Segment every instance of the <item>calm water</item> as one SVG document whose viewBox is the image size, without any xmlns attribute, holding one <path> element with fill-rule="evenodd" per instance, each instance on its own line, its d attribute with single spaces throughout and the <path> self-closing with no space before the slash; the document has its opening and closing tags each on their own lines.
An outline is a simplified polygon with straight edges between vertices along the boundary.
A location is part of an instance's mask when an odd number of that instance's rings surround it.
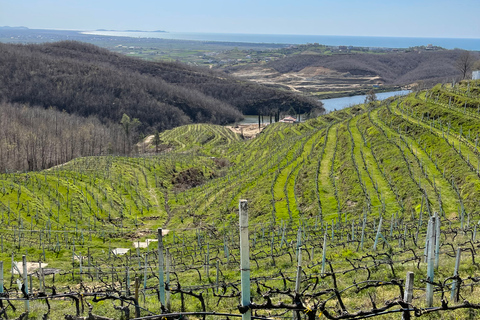
<svg viewBox="0 0 480 320">
<path fill-rule="evenodd" d="M 365 99 L 366 95 L 359 95 L 355 96 L 320 100 L 324 103 L 324 105 L 326 112 L 330 112 L 335 110 L 339 110 L 358 104 L 363 103 Z M 383 100 L 390 97 L 397 95 L 405 95 L 411 92 L 408 90 L 402 90 L 400 91 L 396 91 L 380 93 L 376 94 L 378 100 Z M 238 124 L 258 124 L 258 115 L 245 115 L 243 120 Z M 264 115 L 264 122 L 269 124 L 269 117 Z"/>
<path fill-rule="evenodd" d="M 338 98 L 319 100 L 322 101 L 327 112 L 338 110 L 358 104 L 365 102 L 366 95 L 358 95 L 356 96 Z M 380 93 L 376 93 L 377 99 L 379 100 L 383 100 L 390 97 L 397 95 L 405 95 L 411 92 L 408 90 L 403 90 L 399 91 L 387 92 Z"/>
<path fill-rule="evenodd" d="M 314 35 L 284 35 L 262 34 L 234 34 L 212 33 L 201 33 L 167 32 L 163 33 L 157 32 L 132 32 L 110 31 L 92 31 L 83 33 L 98 35 L 113 36 L 154 38 L 188 40 L 209 41 L 236 42 L 257 43 L 301 44 L 314 43 L 335 46 L 341 45 L 350 46 L 373 47 L 398 48 L 406 48 L 430 44 L 450 49 L 459 48 L 469 50 L 480 50 L 480 38 L 475 39 L 459 38 L 423 38 L 401 37 L 374 37 L 352 36 L 336 36 Z"/>
</svg>

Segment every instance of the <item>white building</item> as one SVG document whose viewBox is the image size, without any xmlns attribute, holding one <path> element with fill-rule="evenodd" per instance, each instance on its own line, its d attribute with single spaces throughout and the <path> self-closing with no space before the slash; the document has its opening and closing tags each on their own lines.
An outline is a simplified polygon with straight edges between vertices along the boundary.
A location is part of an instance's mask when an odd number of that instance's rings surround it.
<svg viewBox="0 0 480 320">
<path fill-rule="evenodd" d="M 473 71 L 472 74 L 472 80 L 480 80 L 480 70 L 476 70 L 478 71 Z"/>
</svg>

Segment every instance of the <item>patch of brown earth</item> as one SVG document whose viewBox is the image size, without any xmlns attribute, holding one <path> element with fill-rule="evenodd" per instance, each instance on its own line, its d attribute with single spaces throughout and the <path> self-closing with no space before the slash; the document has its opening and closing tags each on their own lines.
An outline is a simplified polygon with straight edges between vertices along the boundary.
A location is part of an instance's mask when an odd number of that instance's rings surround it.
<svg viewBox="0 0 480 320">
<path fill-rule="evenodd" d="M 253 124 L 249 125 L 245 125 L 229 126 L 226 127 L 235 133 L 239 134 L 244 137 L 243 138 L 247 139 L 251 139 L 256 137 L 256 135 L 260 133 L 267 125 L 268 124 L 262 124 L 259 128 L 258 124 Z"/>
</svg>

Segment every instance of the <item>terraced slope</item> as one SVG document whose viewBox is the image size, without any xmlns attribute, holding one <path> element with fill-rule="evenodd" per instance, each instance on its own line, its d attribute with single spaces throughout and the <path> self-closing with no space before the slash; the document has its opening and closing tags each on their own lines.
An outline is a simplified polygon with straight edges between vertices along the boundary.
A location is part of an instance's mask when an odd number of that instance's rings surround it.
<svg viewBox="0 0 480 320">
<path fill-rule="evenodd" d="M 153 156 L 133 158 L 113 157 L 81 158 L 51 170 L 21 174 L 2 174 L 0 182 L 0 199 L 3 222 L 7 227 L 30 224 L 42 228 L 49 223 L 54 228 L 91 226 L 95 221 L 110 227 L 164 227 L 187 228 L 217 224 L 216 220 L 234 221 L 238 198 L 250 198 L 253 217 L 278 223 L 282 220 L 293 221 L 307 217 L 319 217 L 329 220 L 346 215 L 357 216 L 364 212 L 371 214 L 398 212 L 402 215 L 418 214 L 420 210 L 438 211 L 449 216 L 478 210 L 476 199 L 480 185 L 478 138 L 480 126 L 480 102 L 478 82 L 466 82 L 455 86 L 437 86 L 429 91 L 412 94 L 405 98 L 390 100 L 381 105 L 359 106 L 337 112 L 296 125 L 274 124 L 267 127 L 256 139 L 246 141 L 221 126 L 197 124 L 179 127 L 161 134 L 162 143 L 170 145 L 169 151 Z"/>
</svg>

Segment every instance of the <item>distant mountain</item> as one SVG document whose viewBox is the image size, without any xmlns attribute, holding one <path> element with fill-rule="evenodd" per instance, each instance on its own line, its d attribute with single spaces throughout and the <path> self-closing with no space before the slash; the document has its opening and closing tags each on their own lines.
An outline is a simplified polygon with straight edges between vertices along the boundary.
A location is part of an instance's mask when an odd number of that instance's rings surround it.
<svg viewBox="0 0 480 320">
<path fill-rule="evenodd" d="M 157 30 L 153 31 L 137 30 L 125 30 L 125 32 L 155 32 L 160 33 L 164 33 L 167 31 Z"/>
<path fill-rule="evenodd" d="M 161 33 L 165 33 L 168 31 L 158 30 L 151 31 L 139 30 L 115 30 L 101 29 L 97 29 L 94 31 L 105 31 L 122 32 L 152 32 Z"/>
<path fill-rule="evenodd" d="M 293 109 L 302 112 L 308 112 L 313 109 L 323 110 L 320 102 L 306 97 L 274 89 L 201 68 L 194 68 L 180 63 L 150 62 L 127 57 L 89 44 L 69 41 L 37 45 L 26 45 L 0 44 L 0 101 L 38 105 L 47 108 L 51 107 L 82 116 L 95 116 L 104 122 L 111 122 L 119 123 L 124 113 L 141 121 L 140 130 L 145 131 L 162 130 L 193 122 L 204 122 L 223 124 L 234 122 L 242 118 L 242 114 L 266 114 Z"/>
<path fill-rule="evenodd" d="M 29 28 L 21 26 L 16 27 L 4 26 L 0 26 L 0 29 L 16 30 L 29 30 Z"/>
</svg>

